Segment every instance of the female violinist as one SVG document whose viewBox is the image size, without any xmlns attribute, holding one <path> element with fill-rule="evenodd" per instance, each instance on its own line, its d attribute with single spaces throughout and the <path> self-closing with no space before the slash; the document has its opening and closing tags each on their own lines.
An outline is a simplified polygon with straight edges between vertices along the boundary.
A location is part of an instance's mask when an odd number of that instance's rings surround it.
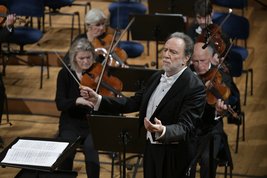
<svg viewBox="0 0 267 178">
<path fill-rule="evenodd" d="M 111 44 L 113 35 L 107 33 L 107 18 L 103 11 L 100 9 L 95 8 L 88 11 L 85 17 L 85 22 L 87 30 L 86 33 L 78 35 L 75 39 L 74 41 L 81 38 L 86 38 L 93 46 L 98 55 L 97 56 L 97 62 L 102 62 L 105 57 L 107 50 Z M 112 50 L 109 58 L 108 63 L 108 65 L 116 67 L 120 67 L 124 66 L 127 58 L 128 57 L 126 53 L 123 49 L 116 47 L 115 47 L 113 52 Z M 68 60 L 67 56 L 66 55 L 65 59 L 66 63 Z"/>
<path fill-rule="evenodd" d="M 66 140 L 75 141 L 77 137 L 81 136 L 84 149 L 86 168 L 87 176 L 91 178 L 98 178 L 100 169 L 99 162 L 98 152 L 94 148 L 92 137 L 90 133 L 90 129 L 87 120 L 87 116 L 90 112 L 91 104 L 80 96 L 79 82 L 75 82 L 81 80 L 83 71 L 91 67 L 95 61 L 95 56 L 94 49 L 86 38 L 81 38 L 73 43 L 69 51 L 70 67 L 68 71 L 64 66 L 61 70 L 60 69 L 57 80 L 56 97 L 55 99 L 58 110 L 62 112 L 61 113 L 59 123 L 59 137 Z M 68 170 L 72 170 L 73 163 L 75 152 L 73 152 L 62 164 L 59 169 Z"/>
</svg>

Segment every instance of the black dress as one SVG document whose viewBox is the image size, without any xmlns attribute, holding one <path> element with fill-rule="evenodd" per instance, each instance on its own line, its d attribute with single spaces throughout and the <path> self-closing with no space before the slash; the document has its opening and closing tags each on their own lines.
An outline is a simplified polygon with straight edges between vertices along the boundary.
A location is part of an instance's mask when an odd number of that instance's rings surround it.
<svg viewBox="0 0 267 178">
<path fill-rule="evenodd" d="M 82 106 L 76 106 L 76 100 L 80 95 L 79 85 L 75 81 L 71 75 L 66 68 L 62 68 L 58 75 L 57 82 L 57 86 L 56 97 L 55 99 L 58 110 L 61 111 L 60 119 L 59 124 L 59 138 L 66 139 L 70 141 L 75 141 L 78 136 L 81 136 L 83 143 L 83 148 L 85 156 L 86 169 L 88 177 L 93 178 L 99 177 L 99 161 L 98 152 L 94 148 L 92 137 L 90 132 L 90 128 L 87 121 L 87 116 L 90 111 L 90 108 Z M 73 163 L 75 152 L 69 156 L 59 169 L 66 170 L 72 170 Z M 76 73 L 73 70 L 72 72 L 77 79 Z"/>
</svg>

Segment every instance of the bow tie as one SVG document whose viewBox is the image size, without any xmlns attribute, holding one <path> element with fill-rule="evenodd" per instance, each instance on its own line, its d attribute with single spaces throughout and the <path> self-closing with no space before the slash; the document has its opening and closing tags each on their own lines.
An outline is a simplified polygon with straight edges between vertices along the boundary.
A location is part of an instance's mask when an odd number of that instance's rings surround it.
<svg viewBox="0 0 267 178">
<path fill-rule="evenodd" d="M 172 83 L 173 79 L 172 77 L 167 77 L 167 76 L 162 74 L 161 77 L 160 82 L 170 84 Z"/>
</svg>

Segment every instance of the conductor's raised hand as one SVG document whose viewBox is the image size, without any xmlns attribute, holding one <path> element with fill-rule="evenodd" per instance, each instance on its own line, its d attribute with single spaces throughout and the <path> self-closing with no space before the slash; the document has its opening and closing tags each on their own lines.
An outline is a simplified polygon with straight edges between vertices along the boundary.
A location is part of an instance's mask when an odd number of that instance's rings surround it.
<svg viewBox="0 0 267 178">
<path fill-rule="evenodd" d="M 96 104 L 98 99 L 98 95 L 94 90 L 89 87 L 85 86 L 80 86 L 80 95 L 86 100 L 90 102 L 94 105 Z"/>
<path fill-rule="evenodd" d="M 161 121 L 156 118 L 154 119 L 155 123 L 156 124 L 151 123 L 146 117 L 144 120 L 144 125 L 147 131 L 151 132 L 154 133 L 152 132 L 162 133 L 163 131 L 163 127 L 164 127 L 161 122 Z"/>
</svg>

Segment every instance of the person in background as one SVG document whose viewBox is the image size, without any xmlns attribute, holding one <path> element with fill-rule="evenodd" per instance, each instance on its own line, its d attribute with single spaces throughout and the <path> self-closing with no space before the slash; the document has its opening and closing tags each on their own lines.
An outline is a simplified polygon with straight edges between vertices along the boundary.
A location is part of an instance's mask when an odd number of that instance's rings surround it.
<svg viewBox="0 0 267 178">
<path fill-rule="evenodd" d="M 195 72 L 203 81 L 206 87 L 207 92 L 215 95 L 216 103 L 220 103 L 221 108 L 216 104 L 215 106 L 208 102 L 210 98 L 207 98 L 207 102 L 205 108 L 204 113 L 202 117 L 202 121 L 198 130 L 199 139 L 198 148 L 198 153 L 199 157 L 198 161 L 200 166 L 200 178 L 206 178 L 208 177 L 213 178 L 216 176 L 216 171 L 218 163 L 218 160 L 223 159 L 229 160 L 229 165 L 232 166 L 232 160 L 229 148 L 226 134 L 223 128 L 223 118 L 228 109 L 235 105 L 239 100 L 239 93 L 232 80 L 231 76 L 219 69 L 217 73 L 210 75 L 211 70 L 215 71 L 217 70 L 217 66 L 212 65 L 211 61 L 213 60 L 214 56 L 214 49 L 209 45 L 203 49 L 203 45 L 206 43 L 198 42 L 194 46 L 194 52 L 192 58 L 192 67 Z M 210 80 L 218 80 L 218 76 L 222 76 L 222 84 L 219 86 L 229 88 L 229 97 L 225 100 L 220 96 L 216 92 L 226 96 L 226 94 L 222 92 L 216 84 L 218 84 Z M 213 153 L 212 164 L 210 164 L 210 143 L 211 139 L 213 142 Z M 221 153 L 225 153 L 223 158 L 218 155 Z M 216 77 L 213 75 L 216 74 Z M 209 173 L 212 172 L 212 175 Z M 214 93 L 211 91 L 215 91 Z"/>
<path fill-rule="evenodd" d="M 194 5 L 195 19 L 195 20 L 192 25 L 188 28 L 187 33 L 192 39 L 195 43 L 197 38 L 208 25 L 213 23 L 212 20 L 213 10 L 211 2 L 208 0 L 197 0 Z"/>
<path fill-rule="evenodd" d="M 92 137 L 90 133 L 90 129 L 88 124 L 87 117 L 90 112 L 90 103 L 82 97 L 80 95 L 79 83 L 76 82 L 76 80 L 81 81 L 83 74 L 83 72 L 91 67 L 95 61 L 95 54 L 94 49 L 88 40 L 84 38 L 82 38 L 75 41 L 72 45 L 69 51 L 70 67 L 68 71 L 65 67 L 60 70 L 57 79 L 57 84 L 56 95 L 55 99 L 58 110 L 61 111 L 59 123 L 59 138 L 73 142 L 80 136 L 81 137 L 83 149 L 85 157 L 86 170 L 88 178 L 98 178 L 100 173 L 100 169 L 98 153 L 94 148 Z M 62 164 L 58 169 L 67 170 L 72 170 L 73 166 L 73 162 L 75 155 L 74 151 Z"/>
<path fill-rule="evenodd" d="M 81 94 L 90 104 L 96 111 L 104 111 L 114 113 L 126 113 L 139 111 L 139 115 L 140 127 L 144 126 L 147 132 L 143 137 L 146 141 L 144 156 L 144 178 L 159 178 L 174 177 L 185 178 L 188 166 L 195 153 L 195 139 L 196 129 L 202 115 L 205 104 L 205 90 L 202 82 L 188 67 L 189 62 L 193 51 L 193 41 L 188 36 L 183 33 L 175 32 L 168 37 L 163 47 L 162 54 L 163 69 L 154 74 L 147 83 L 145 87 L 130 97 L 121 97 L 117 98 L 98 95 L 95 91 L 88 87 L 81 87 Z M 193 173 L 188 177 L 194 177 Z"/>
<path fill-rule="evenodd" d="M 2 19 L 6 21 L 2 23 L 4 24 L 0 27 L 0 40 L 1 54 L 2 52 L 2 47 L 1 43 L 7 41 L 9 36 L 12 34 L 14 26 L 16 19 L 16 15 L 14 14 L 10 14 L 5 18 Z M 5 101 L 5 88 L 4 83 L 2 79 L 2 74 L 0 71 L 0 122 L 1 124 L 3 110 Z M 0 148 L 4 146 L 4 143 L 1 137 L 0 138 Z"/>
<path fill-rule="evenodd" d="M 86 33 L 81 34 L 77 36 L 74 40 L 75 41 L 78 39 L 82 38 L 86 38 L 93 46 L 98 55 L 97 56 L 96 61 L 101 63 L 104 59 L 109 47 L 110 47 L 112 41 L 113 35 L 107 33 L 107 18 L 103 11 L 102 10 L 97 8 L 94 8 L 87 12 L 87 13 L 85 17 L 85 22 L 87 30 Z M 126 53 L 123 49 L 116 47 L 113 51 L 117 54 L 111 59 L 115 59 L 111 62 L 117 67 L 118 66 L 125 66 L 124 62 L 127 58 L 127 54 Z M 64 61 L 68 64 L 69 59 L 68 54 L 64 57 Z"/>
</svg>

